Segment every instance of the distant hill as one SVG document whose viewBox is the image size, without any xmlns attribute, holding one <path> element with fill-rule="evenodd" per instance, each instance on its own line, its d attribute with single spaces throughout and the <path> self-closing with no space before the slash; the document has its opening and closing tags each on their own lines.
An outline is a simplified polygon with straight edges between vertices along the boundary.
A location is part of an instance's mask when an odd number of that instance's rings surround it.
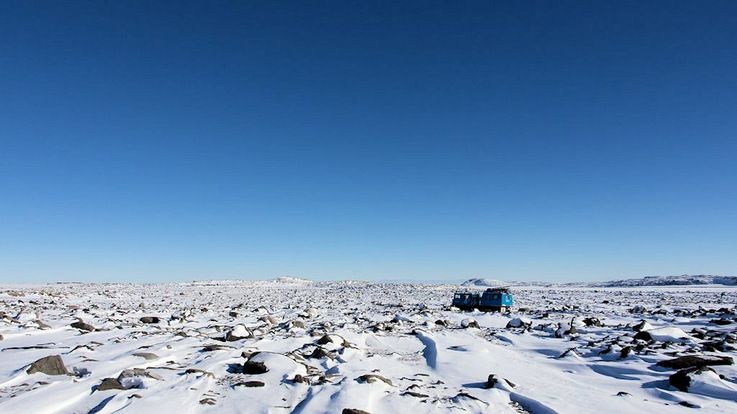
<svg viewBox="0 0 737 414">
<path fill-rule="evenodd" d="M 507 286 L 509 283 L 499 280 L 491 279 L 477 278 L 473 278 L 466 281 L 461 284 L 463 286 L 479 286 L 484 287 Z"/>
<path fill-rule="evenodd" d="M 305 285 L 313 283 L 313 282 L 307 279 L 297 277 L 287 276 L 283 276 L 272 279 L 271 282 L 280 284 L 301 285 Z"/>
<path fill-rule="evenodd" d="M 701 275 L 681 275 L 677 276 L 647 276 L 637 279 L 627 279 L 595 283 L 590 285 L 604 287 L 627 287 L 650 286 L 667 286 L 690 285 L 718 285 L 737 286 L 737 276 Z"/>
</svg>

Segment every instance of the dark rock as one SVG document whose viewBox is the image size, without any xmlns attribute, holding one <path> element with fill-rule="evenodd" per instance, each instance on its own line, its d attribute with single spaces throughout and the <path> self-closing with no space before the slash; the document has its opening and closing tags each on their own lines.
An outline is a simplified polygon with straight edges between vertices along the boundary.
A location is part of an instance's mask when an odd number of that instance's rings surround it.
<svg viewBox="0 0 737 414">
<path fill-rule="evenodd" d="M 104 378 L 101 382 L 96 389 L 98 391 L 102 391 L 114 389 L 119 390 L 125 390 L 126 388 L 122 385 L 118 379 L 112 378 Z"/>
<path fill-rule="evenodd" d="M 680 370 L 674 374 L 669 377 L 669 384 L 681 391 L 687 392 L 691 382 L 691 376 L 700 374 L 707 371 L 714 371 L 710 368 L 705 366 L 695 367 Z"/>
<path fill-rule="evenodd" d="M 232 347 L 216 344 L 208 344 L 210 345 L 205 345 L 201 350 L 201 352 L 209 352 L 221 350 L 227 350 L 232 349 Z"/>
<path fill-rule="evenodd" d="M 295 383 L 300 383 L 309 384 L 309 379 L 299 374 L 296 374 L 292 381 Z"/>
<path fill-rule="evenodd" d="M 429 397 L 429 395 L 411 391 L 403 391 L 400 395 L 405 396 L 403 395 L 407 395 L 418 398 L 425 398 Z"/>
<path fill-rule="evenodd" d="M 700 408 L 700 406 L 691 403 L 687 401 L 681 401 L 677 404 L 690 408 Z"/>
<path fill-rule="evenodd" d="M 146 317 L 141 317 L 140 320 L 142 323 L 149 324 L 156 324 L 160 322 L 160 320 L 158 317 L 152 316 L 144 316 Z"/>
<path fill-rule="evenodd" d="M 726 356 L 709 356 L 687 355 L 668 360 L 664 360 L 657 362 L 657 365 L 662 367 L 674 369 L 682 369 L 696 367 L 723 365 L 731 365 L 734 363 L 733 358 Z"/>
<path fill-rule="evenodd" d="M 30 367 L 25 371 L 29 374 L 40 372 L 49 375 L 69 375 L 69 372 L 66 368 L 60 355 L 52 355 L 40 359 L 32 363 Z"/>
<path fill-rule="evenodd" d="M 598 318 L 592 317 L 588 317 L 583 319 L 583 323 L 588 327 L 594 326 L 597 327 L 603 327 L 604 325 Z"/>
<path fill-rule="evenodd" d="M 95 327 L 80 320 L 71 324 L 71 327 L 84 331 L 89 332 L 95 331 Z"/>
<path fill-rule="evenodd" d="M 309 358 L 319 359 L 326 358 L 333 359 L 334 357 L 332 354 L 321 347 L 316 347 L 313 351 L 309 356 Z"/>
<path fill-rule="evenodd" d="M 638 332 L 643 330 L 642 329 L 647 325 L 647 322 L 645 320 L 641 320 L 639 323 L 633 326 L 632 327 L 633 330 Z"/>
<path fill-rule="evenodd" d="M 719 319 L 711 320 L 710 323 L 718 325 L 726 325 L 734 323 L 730 320 L 722 318 Z"/>
<path fill-rule="evenodd" d="M 487 381 L 485 385 L 485 388 L 489 389 L 494 387 L 499 381 L 494 374 L 490 374 L 487 379 Z M 502 378 L 499 380 L 503 381 L 511 387 L 515 389 L 516 385 L 507 379 Z"/>
<path fill-rule="evenodd" d="M 261 381 L 245 381 L 234 384 L 234 386 L 242 386 L 251 388 L 252 387 L 264 387 L 265 383 Z"/>
<path fill-rule="evenodd" d="M 631 394 L 627 392 L 621 391 L 616 394 L 618 396 L 631 396 Z"/>
<path fill-rule="evenodd" d="M 342 410 L 342 414 L 371 414 L 371 413 L 359 409 L 345 408 Z"/>
<path fill-rule="evenodd" d="M 199 401 L 199 404 L 204 405 L 214 405 L 216 404 L 216 400 L 214 398 L 208 397 Z"/>
<path fill-rule="evenodd" d="M 639 331 L 633 338 L 637 340 L 652 341 L 653 339 L 651 335 L 651 334 L 646 331 Z"/>
<path fill-rule="evenodd" d="M 623 359 L 627 357 L 631 353 L 632 349 L 632 347 L 630 346 L 625 346 L 620 352 L 620 359 Z"/>
<path fill-rule="evenodd" d="M 263 362 L 252 361 L 248 360 L 243 365 L 243 373 L 246 374 L 256 375 L 261 374 L 268 372 L 268 368 L 266 366 Z"/>
<path fill-rule="evenodd" d="M 356 377 L 356 381 L 363 383 L 372 383 L 377 381 L 381 381 L 391 386 L 393 385 L 391 381 L 391 380 L 388 379 L 382 376 L 374 374 L 366 374 L 361 376 L 357 378 Z"/>
</svg>

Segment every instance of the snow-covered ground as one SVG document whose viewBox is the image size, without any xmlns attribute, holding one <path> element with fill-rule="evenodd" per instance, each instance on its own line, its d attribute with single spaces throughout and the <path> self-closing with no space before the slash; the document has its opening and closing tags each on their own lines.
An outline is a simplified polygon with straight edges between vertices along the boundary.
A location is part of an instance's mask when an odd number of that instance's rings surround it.
<svg viewBox="0 0 737 414">
<path fill-rule="evenodd" d="M 330 282 L 314 283 L 293 277 L 270 282 L 217 281 L 174 284 L 65 284 L 0 286 L 0 412 L 5 413 L 285 413 L 384 413 L 447 412 L 542 413 L 737 412 L 737 368 L 729 364 L 737 352 L 736 288 L 720 286 L 634 288 L 521 286 L 513 289 L 516 303 L 511 314 L 460 312 L 448 306 L 456 286 L 400 283 Z"/>
</svg>

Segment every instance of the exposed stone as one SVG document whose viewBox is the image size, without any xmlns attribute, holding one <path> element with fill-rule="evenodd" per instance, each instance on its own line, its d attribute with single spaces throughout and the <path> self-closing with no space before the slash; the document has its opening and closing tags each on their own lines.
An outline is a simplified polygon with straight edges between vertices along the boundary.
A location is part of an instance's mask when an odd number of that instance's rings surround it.
<svg viewBox="0 0 737 414">
<path fill-rule="evenodd" d="M 95 327 L 82 321 L 82 320 L 77 321 L 71 324 L 71 327 L 84 331 L 89 332 L 96 331 Z"/>
<path fill-rule="evenodd" d="M 96 389 L 98 391 L 102 391 L 115 389 L 118 390 L 125 390 L 126 388 L 122 385 L 118 379 L 114 378 L 104 378 L 101 382 Z"/>
<path fill-rule="evenodd" d="M 59 355 L 52 355 L 39 359 L 31 364 L 31 366 L 25 371 L 29 374 L 40 372 L 49 375 L 69 375 L 69 372 L 65 366 L 62 359 Z"/>
<path fill-rule="evenodd" d="M 160 318 L 159 317 L 151 316 L 145 316 L 140 318 L 140 321 L 145 324 L 156 324 L 160 322 Z"/>
<path fill-rule="evenodd" d="M 664 360 L 657 362 L 658 366 L 675 369 L 682 369 L 696 367 L 723 365 L 731 365 L 734 363 L 733 358 L 726 356 L 709 356 L 687 355 L 668 360 Z"/>
<path fill-rule="evenodd" d="M 377 381 L 381 381 L 391 386 L 393 385 L 391 381 L 391 380 L 388 379 L 382 376 L 374 374 L 366 374 L 361 376 L 357 378 L 356 377 L 356 381 L 363 383 L 373 383 Z"/>
</svg>

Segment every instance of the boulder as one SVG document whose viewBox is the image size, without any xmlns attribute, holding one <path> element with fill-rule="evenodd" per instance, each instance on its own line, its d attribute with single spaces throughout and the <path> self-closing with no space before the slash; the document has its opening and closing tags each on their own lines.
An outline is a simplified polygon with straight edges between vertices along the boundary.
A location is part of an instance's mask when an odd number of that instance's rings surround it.
<svg viewBox="0 0 737 414">
<path fill-rule="evenodd" d="M 527 328 L 531 327 L 532 321 L 526 318 L 522 318 L 518 317 L 513 319 L 512 319 L 507 323 L 506 328 Z"/>
<path fill-rule="evenodd" d="M 394 384 L 392 384 L 391 380 L 390 380 L 382 376 L 374 374 L 364 374 L 366 375 L 362 375 L 355 380 L 361 383 L 373 383 L 379 381 L 383 382 L 390 386 Z"/>
<path fill-rule="evenodd" d="M 69 372 L 65 366 L 60 355 L 52 355 L 39 359 L 32 363 L 30 367 L 25 371 L 29 374 L 40 372 L 49 375 L 69 375 Z"/>
<path fill-rule="evenodd" d="M 71 327 L 84 331 L 89 332 L 95 331 L 95 327 L 82 321 L 82 320 L 77 321 L 71 324 Z"/>
<path fill-rule="evenodd" d="M 114 378 L 104 378 L 101 382 L 96 389 L 97 391 L 114 390 L 112 389 L 119 390 L 123 390 L 127 389 L 116 379 Z"/>
<path fill-rule="evenodd" d="M 156 324 L 160 322 L 160 320 L 158 317 L 152 316 L 144 316 L 139 319 L 140 321 L 141 322 L 145 324 Z"/>
<path fill-rule="evenodd" d="M 708 356 L 688 355 L 671 359 L 659 361 L 657 365 L 662 367 L 676 369 L 682 369 L 698 367 L 722 365 L 732 365 L 734 362 L 732 357 L 726 356 Z"/>
<path fill-rule="evenodd" d="M 461 322 L 461 327 L 466 328 L 479 328 L 479 324 L 478 323 L 475 319 L 471 318 L 464 318 Z"/>
</svg>

